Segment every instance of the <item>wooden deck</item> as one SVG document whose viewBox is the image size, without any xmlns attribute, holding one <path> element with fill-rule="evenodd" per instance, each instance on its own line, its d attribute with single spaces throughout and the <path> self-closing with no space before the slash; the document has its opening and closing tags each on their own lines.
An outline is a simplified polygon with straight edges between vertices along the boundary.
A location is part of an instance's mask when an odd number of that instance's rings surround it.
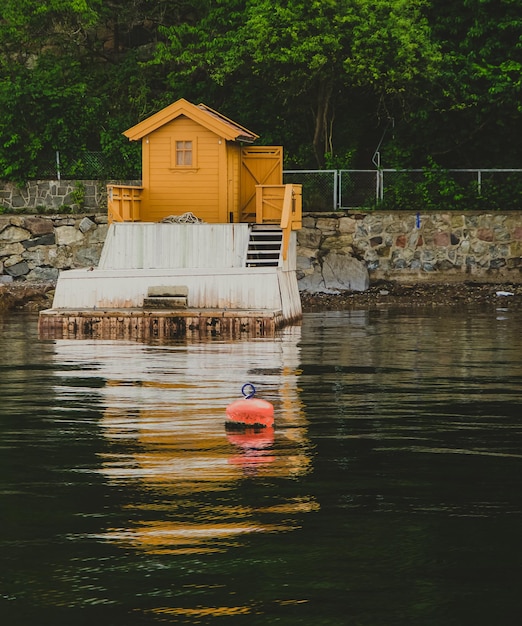
<svg viewBox="0 0 522 626">
<path fill-rule="evenodd" d="M 134 309 L 77 310 L 51 309 L 41 312 L 39 318 L 39 335 L 41 339 L 122 339 L 146 341 L 160 339 L 199 339 L 217 337 L 231 338 L 273 336 L 279 329 L 288 324 L 288 320 L 283 319 L 282 310 L 258 311 L 206 309 L 156 310 L 138 308 Z M 296 318 L 295 325 L 300 322 Z"/>
</svg>

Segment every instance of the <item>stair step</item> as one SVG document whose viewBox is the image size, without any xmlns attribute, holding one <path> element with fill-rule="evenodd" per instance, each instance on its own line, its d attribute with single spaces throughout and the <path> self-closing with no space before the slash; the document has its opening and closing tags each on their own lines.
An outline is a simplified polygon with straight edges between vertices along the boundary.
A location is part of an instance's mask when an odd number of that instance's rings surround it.
<svg viewBox="0 0 522 626">
<path fill-rule="evenodd" d="M 249 248 L 247 251 L 247 257 L 253 255 L 266 256 L 270 254 L 273 256 L 279 256 L 279 248 L 265 248 L 259 249 L 253 248 Z"/>
<path fill-rule="evenodd" d="M 183 309 L 187 308 L 187 297 L 183 296 L 155 296 L 144 298 L 143 304 L 143 308 L 148 309 Z"/>
<path fill-rule="evenodd" d="M 261 266 L 270 267 L 277 267 L 279 263 L 278 264 L 278 260 L 270 260 L 257 259 L 253 260 L 247 260 L 246 265 L 248 267 L 257 267 Z"/>
<path fill-rule="evenodd" d="M 162 285 L 160 286 L 150 286 L 147 293 L 148 297 L 188 297 L 188 286 L 184 285 Z"/>
<path fill-rule="evenodd" d="M 267 245 L 268 244 L 276 245 L 280 245 L 282 238 L 276 239 L 271 238 L 271 239 L 264 237 L 251 237 L 250 239 L 250 243 L 255 243 Z"/>
<path fill-rule="evenodd" d="M 246 250 L 249 252 L 279 252 L 281 247 L 280 241 L 277 245 L 249 245 L 248 249 Z"/>
</svg>

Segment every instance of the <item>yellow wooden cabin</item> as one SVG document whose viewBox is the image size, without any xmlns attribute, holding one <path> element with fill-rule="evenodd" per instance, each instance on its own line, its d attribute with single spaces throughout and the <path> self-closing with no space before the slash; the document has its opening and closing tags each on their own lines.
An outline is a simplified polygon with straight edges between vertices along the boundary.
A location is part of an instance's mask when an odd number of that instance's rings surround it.
<svg viewBox="0 0 522 626">
<path fill-rule="evenodd" d="M 138 187 L 108 185 L 109 221 L 134 221 L 157 222 L 171 216 L 190 212 L 206 223 L 231 223 L 263 221 L 277 221 L 276 216 L 256 215 L 256 195 L 258 186 L 265 187 L 265 195 L 273 196 L 279 186 L 281 202 L 284 195 L 282 180 L 282 146 L 251 146 L 259 136 L 203 104 L 196 105 L 181 99 L 124 132 L 130 141 L 142 141 L 142 185 Z M 298 194 L 300 189 L 292 187 L 293 193 Z"/>
</svg>

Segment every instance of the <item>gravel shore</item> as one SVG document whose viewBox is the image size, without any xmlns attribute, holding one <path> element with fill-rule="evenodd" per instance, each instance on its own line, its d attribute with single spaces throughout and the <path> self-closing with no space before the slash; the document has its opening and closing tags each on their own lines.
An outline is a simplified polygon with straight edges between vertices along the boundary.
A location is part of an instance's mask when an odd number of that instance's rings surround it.
<svg viewBox="0 0 522 626">
<path fill-rule="evenodd" d="M 522 284 L 506 284 L 465 282 L 461 283 L 427 283 L 405 284 L 389 281 L 380 281 L 372 285 L 365 292 L 344 292 L 336 294 L 313 294 L 301 293 L 303 311 L 341 310 L 357 308 L 367 308 L 391 306 L 398 307 L 432 307 L 474 305 L 508 306 L 512 308 L 522 308 Z"/>
<path fill-rule="evenodd" d="M 304 312 L 392 306 L 397 307 L 432 307 L 470 305 L 475 304 L 522 309 L 522 284 L 488 283 L 465 282 L 461 283 L 427 283 L 405 284 L 392 281 L 381 281 L 371 285 L 369 289 L 363 292 L 346 291 L 337 293 L 301 293 L 302 306 Z M 17 310 L 35 312 L 51 307 L 55 287 L 54 283 L 14 282 L 0 285 L 0 312 Z"/>
</svg>

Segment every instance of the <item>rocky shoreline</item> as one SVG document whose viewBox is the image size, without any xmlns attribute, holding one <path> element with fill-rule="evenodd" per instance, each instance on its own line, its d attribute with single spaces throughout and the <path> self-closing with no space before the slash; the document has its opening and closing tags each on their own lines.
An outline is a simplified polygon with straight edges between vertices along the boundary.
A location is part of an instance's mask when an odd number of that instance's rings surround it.
<svg viewBox="0 0 522 626">
<path fill-rule="evenodd" d="M 37 312 L 51 307 L 55 288 L 55 283 L 50 281 L 38 282 L 22 281 L 0 284 L 0 314 L 7 311 L 14 311 Z"/>
<path fill-rule="evenodd" d="M 481 305 L 522 309 L 522 285 L 518 284 L 494 283 L 455 282 L 449 283 L 423 283 L 405 284 L 393 281 L 378 281 L 370 286 L 368 290 L 361 292 L 342 292 L 334 294 L 319 293 L 315 294 L 301 293 L 303 311 L 345 310 L 357 308 L 408 307 L 453 307 L 458 306 Z"/>
<path fill-rule="evenodd" d="M 514 309 L 522 309 L 522 284 L 458 282 L 448 283 L 423 283 L 405 284 L 394 281 L 377 281 L 365 291 L 341 291 L 333 293 L 317 293 L 301 292 L 303 312 L 308 312 L 383 307 L 431 307 L 481 305 Z M 0 312 L 15 311 L 36 312 L 51 307 L 55 286 L 54 282 L 34 282 L 23 281 L 0 284 Z"/>
</svg>

